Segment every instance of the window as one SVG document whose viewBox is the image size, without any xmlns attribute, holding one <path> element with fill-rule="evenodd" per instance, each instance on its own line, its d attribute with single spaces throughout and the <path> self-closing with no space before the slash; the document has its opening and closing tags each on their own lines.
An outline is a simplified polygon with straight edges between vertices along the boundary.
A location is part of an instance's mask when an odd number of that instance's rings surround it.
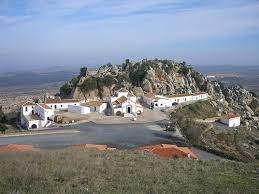
<svg viewBox="0 0 259 194">
<path fill-rule="evenodd" d="M 54 106 L 56 110 L 57 106 L 57 105 Z"/>
<path fill-rule="evenodd" d="M 54 106 L 51 105 L 50 107 L 52 108 Z"/>
<path fill-rule="evenodd" d="M 160 105 L 163 106 L 163 104 Z"/>
<path fill-rule="evenodd" d="M 75 106 L 77 105 L 75 104 L 74 104 Z"/>
<path fill-rule="evenodd" d="M 157 102 L 155 105 L 156 106 L 158 106 Z"/>
<path fill-rule="evenodd" d="M 60 106 L 63 107 L 63 105 Z"/>
<path fill-rule="evenodd" d="M 25 111 L 27 112 L 28 111 L 28 107 L 25 107 Z"/>
</svg>

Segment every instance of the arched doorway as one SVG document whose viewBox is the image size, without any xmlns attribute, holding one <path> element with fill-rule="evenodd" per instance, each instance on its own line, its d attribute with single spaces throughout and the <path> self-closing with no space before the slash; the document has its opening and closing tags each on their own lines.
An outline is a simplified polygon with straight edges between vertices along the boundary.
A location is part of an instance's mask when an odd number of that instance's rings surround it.
<svg viewBox="0 0 259 194">
<path fill-rule="evenodd" d="M 36 129 L 37 127 L 36 123 L 35 125 L 34 123 L 31 127 L 32 129 Z"/>
<path fill-rule="evenodd" d="M 130 115 L 131 111 L 131 107 L 129 105 L 127 108 L 127 113 L 129 113 Z"/>
<path fill-rule="evenodd" d="M 121 111 L 117 111 L 116 114 L 117 116 L 121 116 L 122 112 L 121 114 Z"/>
</svg>

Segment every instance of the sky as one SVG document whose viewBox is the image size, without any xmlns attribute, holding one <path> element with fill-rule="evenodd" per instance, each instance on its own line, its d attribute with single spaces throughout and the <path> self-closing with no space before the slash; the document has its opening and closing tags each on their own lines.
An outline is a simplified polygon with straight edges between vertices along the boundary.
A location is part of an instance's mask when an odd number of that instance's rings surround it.
<svg viewBox="0 0 259 194">
<path fill-rule="evenodd" d="M 97 65 L 109 63 L 122 63 L 125 59 L 140 60 L 144 58 L 155 58 L 172 59 L 178 61 L 185 61 L 190 64 L 195 65 L 259 65 L 259 0 L 183 0 L 0 0 L 0 71 L 36 68 L 47 68 L 59 66 L 67 66 Z"/>
</svg>

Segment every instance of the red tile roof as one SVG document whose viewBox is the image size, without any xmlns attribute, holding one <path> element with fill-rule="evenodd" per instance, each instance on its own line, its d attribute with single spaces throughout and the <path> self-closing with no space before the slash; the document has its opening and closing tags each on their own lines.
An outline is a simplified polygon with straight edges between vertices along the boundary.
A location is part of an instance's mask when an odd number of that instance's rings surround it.
<svg viewBox="0 0 259 194">
<path fill-rule="evenodd" d="M 233 114 L 232 113 L 224 115 L 224 118 L 228 119 L 240 117 L 239 115 Z"/>
<path fill-rule="evenodd" d="M 45 109 L 51 109 L 48 105 L 41 103 L 39 104 L 38 105 Z"/>
<path fill-rule="evenodd" d="M 117 99 L 117 100 L 112 103 L 114 105 L 119 105 L 125 102 L 126 100 L 127 102 L 127 98 L 125 96 L 121 96 L 121 97 Z"/>
<path fill-rule="evenodd" d="M 175 145 L 169 144 L 159 144 L 157 145 L 146 146 L 140 147 L 137 149 L 142 150 L 148 151 L 151 153 L 158 155 L 162 157 L 169 158 L 182 158 L 180 159 L 187 158 L 189 153 L 190 158 L 193 159 L 197 159 L 197 156 L 192 152 L 190 148 L 186 147 L 179 147 Z"/>
</svg>

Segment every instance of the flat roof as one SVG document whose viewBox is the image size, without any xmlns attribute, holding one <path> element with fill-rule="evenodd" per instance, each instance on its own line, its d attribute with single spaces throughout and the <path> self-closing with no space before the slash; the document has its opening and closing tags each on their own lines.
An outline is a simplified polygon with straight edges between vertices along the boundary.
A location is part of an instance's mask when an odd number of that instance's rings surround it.
<svg viewBox="0 0 259 194">
<path fill-rule="evenodd" d="M 54 98 L 47 98 L 45 103 L 47 104 L 51 104 L 66 103 L 77 103 L 80 101 L 76 99 L 68 99 Z"/>
<path fill-rule="evenodd" d="M 80 105 L 84 106 L 88 106 L 93 107 L 100 106 L 104 103 L 107 103 L 103 101 L 91 101 L 89 102 L 83 103 Z"/>
<path fill-rule="evenodd" d="M 32 106 L 37 105 L 33 102 L 28 101 L 23 104 L 21 105 L 24 106 Z"/>
</svg>

